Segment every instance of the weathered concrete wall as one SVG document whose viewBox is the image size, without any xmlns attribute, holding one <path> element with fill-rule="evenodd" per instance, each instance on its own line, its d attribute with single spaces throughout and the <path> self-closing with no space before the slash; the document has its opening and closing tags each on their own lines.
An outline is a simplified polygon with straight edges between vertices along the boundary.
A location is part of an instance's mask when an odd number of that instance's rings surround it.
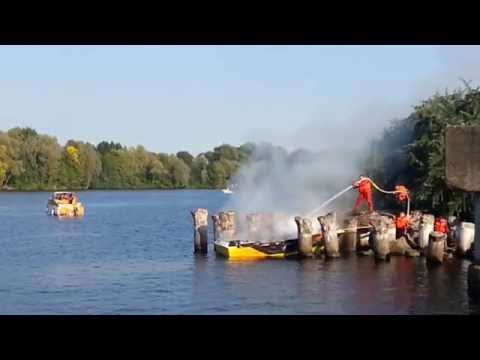
<svg viewBox="0 0 480 360">
<path fill-rule="evenodd" d="M 471 127 L 447 127 L 445 133 L 445 159 L 446 181 L 449 186 L 461 189 L 468 192 L 480 192 L 480 126 L 473 126 Z"/>
</svg>

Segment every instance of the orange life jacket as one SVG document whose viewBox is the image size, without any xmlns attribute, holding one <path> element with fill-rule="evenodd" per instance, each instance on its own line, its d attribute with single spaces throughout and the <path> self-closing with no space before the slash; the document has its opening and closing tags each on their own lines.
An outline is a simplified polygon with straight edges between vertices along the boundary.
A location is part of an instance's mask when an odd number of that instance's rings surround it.
<svg viewBox="0 0 480 360">
<path fill-rule="evenodd" d="M 358 187 L 358 191 L 362 193 L 366 193 L 371 192 L 371 185 L 370 180 L 365 178 L 366 179 L 362 179 L 354 183 L 355 186 Z"/>
<path fill-rule="evenodd" d="M 447 219 L 439 218 L 435 220 L 434 227 L 434 231 L 443 233 L 447 234 L 449 230 L 448 228 L 448 224 L 446 220 Z"/>
<path fill-rule="evenodd" d="M 395 222 L 396 228 L 399 230 L 403 230 L 407 228 L 409 224 L 409 220 L 407 216 L 398 216 L 400 217 L 396 217 Z"/>
</svg>

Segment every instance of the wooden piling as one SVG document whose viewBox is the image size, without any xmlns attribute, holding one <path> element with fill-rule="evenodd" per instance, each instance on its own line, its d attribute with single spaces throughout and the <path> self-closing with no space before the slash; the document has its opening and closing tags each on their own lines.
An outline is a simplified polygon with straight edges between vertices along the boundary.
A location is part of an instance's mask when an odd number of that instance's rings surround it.
<svg viewBox="0 0 480 360">
<path fill-rule="evenodd" d="M 206 253 L 208 250 L 208 210 L 200 208 L 190 212 L 193 218 L 194 236 L 194 252 L 199 252 Z"/>
<path fill-rule="evenodd" d="M 472 246 L 474 242 L 475 232 L 475 224 L 470 222 L 461 222 L 458 226 L 456 240 L 456 250 L 457 254 L 461 256 L 465 256 Z"/>
<path fill-rule="evenodd" d="M 298 245 L 299 255 L 302 257 L 310 257 L 313 255 L 312 250 L 312 232 L 313 234 L 312 224 L 310 219 L 297 216 L 295 220 L 297 226 L 298 238 Z"/>
<path fill-rule="evenodd" d="M 344 220 L 345 231 L 342 238 L 341 247 L 343 253 L 349 254 L 356 251 L 357 247 L 357 227 L 358 221 L 356 217 Z"/>
<path fill-rule="evenodd" d="M 423 214 L 421 218 L 419 232 L 418 245 L 420 249 L 424 249 L 428 247 L 429 241 L 429 236 L 432 231 L 433 231 L 435 218 L 433 215 L 427 214 Z"/>
<path fill-rule="evenodd" d="M 212 220 L 213 231 L 214 245 L 214 251 L 216 251 L 216 243 L 218 239 L 219 241 L 219 231 L 218 216 L 219 215 L 215 214 L 211 216 Z"/>
<path fill-rule="evenodd" d="M 394 218 L 388 217 L 388 219 L 386 219 L 387 227 L 387 232 L 389 241 L 395 241 L 396 239 L 396 226 Z"/>
<path fill-rule="evenodd" d="M 447 235 L 441 232 L 432 231 L 429 236 L 429 241 L 426 254 L 427 261 L 430 263 L 434 263 L 439 264 L 443 263 L 444 253 L 445 251 Z"/>
<path fill-rule="evenodd" d="M 235 213 L 234 211 L 228 211 L 226 212 L 222 212 L 218 213 L 217 226 L 217 235 L 218 241 L 229 241 L 235 239 L 236 230 Z"/>
<path fill-rule="evenodd" d="M 379 216 L 371 217 L 370 222 L 372 226 L 372 238 L 371 236 L 372 243 L 372 247 L 376 260 L 383 260 L 390 261 L 390 253 L 389 226 L 388 228 L 389 217 L 377 215 Z"/>
<path fill-rule="evenodd" d="M 325 253 L 327 258 L 335 258 L 340 256 L 339 249 L 338 233 L 336 221 L 336 213 L 332 212 L 324 216 L 321 216 L 317 218 L 320 223 L 321 227 L 322 236 L 324 240 L 325 246 Z"/>
</svg>

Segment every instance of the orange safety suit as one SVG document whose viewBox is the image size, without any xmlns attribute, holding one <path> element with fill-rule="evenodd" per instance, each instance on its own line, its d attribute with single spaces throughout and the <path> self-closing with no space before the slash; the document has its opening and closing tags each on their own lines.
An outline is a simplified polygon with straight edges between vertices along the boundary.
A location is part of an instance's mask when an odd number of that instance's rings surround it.
<svg viewBox="0 0 480 360">
<path fill-rule="evenodd" d="M 449 230 L 447 220 L 443 218 L 438 218 L 435 220 L 434 227 L 434 231 L 439 232 L 446 234 L 448 234 Z"/>
<path fill-rule="evenodd" d="M 409 220 L 408 216 L 404 215 L 403 216 L 399 216 L 395 218 L 395 224 L 397 232 L 397 237 L 399 237 L 405 235 L 407 230 L 409 226 Z"/>
<path fill-rule="evenodd" d="M 396 187 L 395 185 L 395 190 L 398 200 L 402 202 L 406 201 L 408 197 L 408 191 L 406 187 L 401 185 L 397 185 Z"/>
<path fill-rule="evenodd" d="M 373 211 L 372 190 L 371 184 L 369 179 L 367 178 L 359 178 L 361 179 L 357 181 L 352 185 L 357 188 L 359 193 L 355 203 L 354 206 L 354 211 L 360 206 L 363 201 L 367 201 L 368 205 L 369 211 Z"/>
</svg>

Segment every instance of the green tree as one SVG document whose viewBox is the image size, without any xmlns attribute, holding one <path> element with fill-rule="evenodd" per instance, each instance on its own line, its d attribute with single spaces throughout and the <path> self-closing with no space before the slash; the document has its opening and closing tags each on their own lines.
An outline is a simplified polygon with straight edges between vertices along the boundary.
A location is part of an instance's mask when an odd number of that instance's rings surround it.
<svg viewBox="0 0 480 360">
<path fill-rule="evenodd" d="M 187 166 L 191 167 L 194 158 L 189 152 L 185 151 L 178 151 L 176 155 L 179 159 L 183 160 L 187 165 Z"/>
</svg>

